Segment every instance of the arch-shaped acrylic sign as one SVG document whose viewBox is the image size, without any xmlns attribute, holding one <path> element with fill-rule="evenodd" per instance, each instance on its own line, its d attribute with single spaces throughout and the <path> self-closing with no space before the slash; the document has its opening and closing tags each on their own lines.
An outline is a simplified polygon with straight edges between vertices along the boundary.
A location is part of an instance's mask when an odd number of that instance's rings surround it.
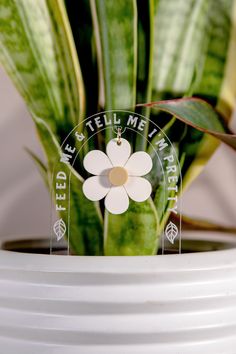
<svg viewBox="0 0 236 354">
<path fill-rule="evenodd" d="M 52 214 L 50 250 L 52 254 L 65 247 L 70 255 L 70 244 L 73 239 L 80 243 L 80 235 L 74 235 L 77 231 L 74 225 L 77 217 L 77 224 L 82 216 L 89 229 L 93 214 L 83 210 L 83 205 L 76 209 L 75 188 L 85 198 L 96 203 L 100 217 L 104 218 L 104 213 L 120 214 L 124 215 L 128 212 L 130 199 L 138 203 L 142 203 L 149 198 L 156 211 L 159 222 L 159 228 L 158 233 L 162 236 L 159 245 L 159 252 L 163 254 L 168 253 L 181 253 L 181 198 L 182 184 L 181 169 L 177 151 L 174 144 L 168 136 L 168 129 L 162 129 L 153 121 L 137 113 L 119 110 L 99 112 L 79 123 L 68 135 L 61 146 L 60 159 L 55 163 L 51 189 L 52 190 L 53 210 Z"/>
</svg>

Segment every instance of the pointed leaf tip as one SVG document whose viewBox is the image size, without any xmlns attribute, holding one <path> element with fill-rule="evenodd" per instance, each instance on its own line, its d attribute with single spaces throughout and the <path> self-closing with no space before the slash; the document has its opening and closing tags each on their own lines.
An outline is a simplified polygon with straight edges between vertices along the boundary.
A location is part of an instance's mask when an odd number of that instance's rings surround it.
<svg viewBox="0 0 236 354">
<path fill-rule="evenodd" d="M 162 101 L 153 102 L 145 104 L 137 105 L 140 106 L 147 106 L 152 108 L 156 108 L 160 110 L 171 114 L 183 122 L 205 133 L 209 134 L 223 142 L 235 150 L 236 150 L 236 134 L 232 133 L 227 133 L 223 125 L 219 115 L 210 104 L 203 100 L 202 99 L 193 97 L 194 98 L 184 98 Z"/>
</svg>

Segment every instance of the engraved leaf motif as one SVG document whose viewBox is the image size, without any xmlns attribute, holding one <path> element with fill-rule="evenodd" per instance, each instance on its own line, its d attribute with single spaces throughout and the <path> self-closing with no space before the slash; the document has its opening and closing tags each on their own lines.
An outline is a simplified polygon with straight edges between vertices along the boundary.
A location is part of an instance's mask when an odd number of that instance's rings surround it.
<svg viewBox="0 0 236 354">
<path fill-rule="evenodd" d="M 60 219 L 56 221 L 53 227 L 53 230 L 54 232 L 57 237 L 57 241 L 60 241 L 64 236 L 66 232 L 66 225 L 64 221 L 62 220 L 64 219 Z"/>
<path fill-rule="evenodd" d="M 174 245 L 175 238 L 176 238 L 178 234 L 178 230 L 177 226 L 174 223 L 170 221 L 166 227 L 165 231 L 165 235 L 172 245 L 173 243 Z"/>
</svg>

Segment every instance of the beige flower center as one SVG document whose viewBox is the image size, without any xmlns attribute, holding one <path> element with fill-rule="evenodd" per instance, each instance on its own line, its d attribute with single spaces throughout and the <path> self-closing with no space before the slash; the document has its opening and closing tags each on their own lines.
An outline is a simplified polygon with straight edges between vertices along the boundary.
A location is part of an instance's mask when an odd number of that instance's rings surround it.
<svg viewBox="0 0 236 354">
<path fill-rule="evenodd" d="M 115 167 L 111 169 L 108 176 L 110 181 L 112 185 L 116 186 L 120 186 L 125 184 L 128 178 L 128 174 L 125 168 L 121 167 Z"/>
</svg>

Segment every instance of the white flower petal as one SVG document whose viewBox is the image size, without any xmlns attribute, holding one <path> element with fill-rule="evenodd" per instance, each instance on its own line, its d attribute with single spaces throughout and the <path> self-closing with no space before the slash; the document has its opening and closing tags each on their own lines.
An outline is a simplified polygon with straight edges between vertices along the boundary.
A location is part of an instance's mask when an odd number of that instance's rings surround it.
<svg viewBox="0 0 236 354">
<path fill-rule="evenodd" d="M 98 201 L 102 199 L 106 196 L 109 191 L 111 187 L 111 185 L 107 177 L 108 176 L 95 176 L 88 178 L 83 184 L 83 192 L 84 194 L 89 200 L 94 201 Z"/>
<path fill-rule="evenodd" d="M 108 211 L 113 214 L 121 214 L 125 212 L 128 209 L 129 205 L 129 199 L 127 194 L 126 191 L 123 186 L 119 186 L 121 187 L 112 187 L 105 199 L 105 206 Z"/>
<path fill-rule="evenodd" d="M 140 151 L 132 154 L 127 162 L 124 167 L 128 170 L 128 174 L 131 176 L 143 176 L 147 174 L 151 171 L 153 164 L 152 160 L 150 156 L 150 155 L 145 152 L 141 151 Z"/>
<path fill-rule="evenodd" d="M 129 197 L 133 200 L 137 202 L 142 202 L 146 200 L 150 197 L 152 190 L 152 188 L 150 182 L 144 178 L 140 177 L 129 177 L 128 181 L 127 182 L 124 186 L 126 190 Z"/>
<path fill-rule="evenodd" d="M 84 168 L 90 173 L 96 175 L 106 175 L 108 172 L 112 167 L 112 165 L 109 159 L 105 153 L 99 150 L 93 150 L 86 154 L 86 155 L 83 161 Z"/>
<path fill-rule="evenodd" d="M 119 146 L 117 143 L 117 139 L 111 139 L 107 145 L 106 150 L 107 154 L 113 165 L 114 166 L 124 166 L 128 159 L 129 159 L 131 152 L 131 148 L 130 144 L 127 140 L 122 138 L 121 140 L 121 144 Z"/>
</svg>

